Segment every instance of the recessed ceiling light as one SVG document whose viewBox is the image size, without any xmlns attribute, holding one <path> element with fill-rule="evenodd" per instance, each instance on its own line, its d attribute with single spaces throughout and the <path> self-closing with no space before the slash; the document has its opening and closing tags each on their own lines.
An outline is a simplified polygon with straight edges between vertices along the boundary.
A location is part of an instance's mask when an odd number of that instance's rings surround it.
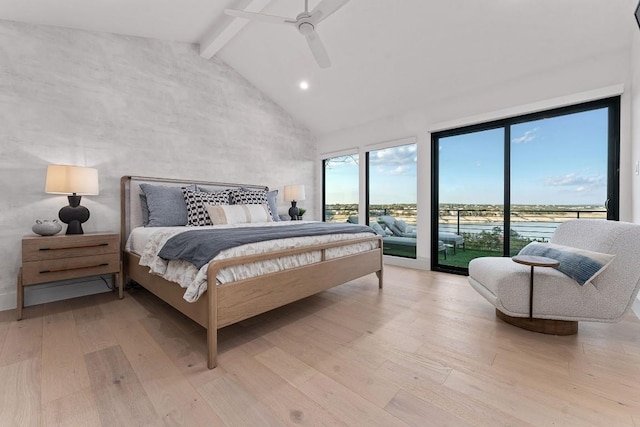
<svg viewBox="0 0 640 427">
<path fill-rule="evenodd" d="M 300 89 L 303 90 L 307 90 L 309 88 L 309 84 L 308 82 L 303 80 L 299 84 Z"/>
</svg>

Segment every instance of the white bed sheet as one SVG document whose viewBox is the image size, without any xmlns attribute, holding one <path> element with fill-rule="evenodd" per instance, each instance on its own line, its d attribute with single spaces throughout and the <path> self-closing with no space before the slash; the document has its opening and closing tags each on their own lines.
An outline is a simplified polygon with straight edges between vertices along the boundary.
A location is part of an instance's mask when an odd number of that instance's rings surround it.
<svg viewBox="0 0 640 427">
<path fill-rule="evenodd" d="M 224 225 L 197 227 L 136 227 L 131 233 L 124 249 L 141 256 L 140 265 L 150 267 L 150 273 L 156 274 L 167 280 L 175 282 L 186 289 L 183 298 L 190 303 L 196 301 L 207 289 L 207 264 L 198 270 L 194 265 L 186 261 L 168 261 L 158 257 L 158 253 L 168 239 L 180 233 L 199 229 L 275 226 L 309 223 L 311 221 L 297 221 L 295 222 L 279 222 Z M 222 269 L 217 276 L 218 284 L 226 283 L 293 268 L 321 261 L 321 251 L 315 251 L 303 254 L 236 266 Z M 223 259 L 263 253 L 278 250 L 303 247 L 319 244 L 371 236 L 370 232 L 369 233 L 341 234 L 288 238 L 248 244 L 221 251 L 214 259 Z M 377 241 L 373 241 L 327 249 L 325 258 L 330 259 L 377 248 Z"/>
</svg>

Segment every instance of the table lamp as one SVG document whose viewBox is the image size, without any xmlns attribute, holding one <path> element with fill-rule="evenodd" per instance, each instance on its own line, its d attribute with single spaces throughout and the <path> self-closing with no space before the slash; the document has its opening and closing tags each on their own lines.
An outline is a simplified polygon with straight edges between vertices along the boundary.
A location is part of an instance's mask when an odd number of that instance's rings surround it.
<svg viewBox="0 0 640 427">
<path fill-rule="evenodd" d="M 299 209 L 296 205 L 298 200 L 305 200 L 305 190 L 304 185 L 288 185 L 284 187 L 284 197 L 285 201 L 291 201 L 291 207 L 289 210 L 289 214 L 292 220 L 299 220 Z"/>
<path fill-rule="evenodd" d="M 59 219 L 64 223 L 68 224 L 66 234 L 83 234 L 82 224 L 89 219 L 90 213 L 86 207 L 80 205 L 82 195 L 99 195 L 98 173 L 97 169 L 91 168 L 67 165 L 49 165 L 47 169 L 45 192 L 49 194 L 68 194 L 69 205 L 62 208 L 59 212 Z"/>
</svg>

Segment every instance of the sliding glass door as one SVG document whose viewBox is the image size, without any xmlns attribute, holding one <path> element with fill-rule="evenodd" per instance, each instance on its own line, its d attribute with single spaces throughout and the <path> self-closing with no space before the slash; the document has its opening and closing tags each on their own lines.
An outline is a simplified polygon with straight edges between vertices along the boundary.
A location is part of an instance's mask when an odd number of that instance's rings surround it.
<svg viewBox="0 0 640 427">
<path fill-rule="evenodd" d="M 547 241 L 561 222 L 576 218 L 618 218 L 619 128 L 619 97 L 608 99 L 436 133 L 432 134 L 432 248 L 432 269 L 465 273 L 471 259 L 481 256 L 513 256 L 530 241 Z"/>
<path fill-rule="evenodd" d="M 432 246 L 432 254 L 437 253 L 438 264 L 446 268 L 465 267 L 469 259 L 479 256 L 501 256 L 503 252 L 504 230 L 504 216 L 503 201 L 505 189 L 504 174 L 504 128 L 495 128 L 439 137 L 438 152 L 439 168 L 438 185 L 436 194 L 438 198 L 437 223 L 437 231 L 433 235 L 436 246 Z"/>
<path fill-rule="evenodd" d="M 509 256 L 516 255 L 520 249 L 533 240 L 548 241 L 559 224 L 569 219 L 579 218 L 607 218 L 605 203 L 607 198 L 608 107 L 519 123 L 512 125 L 510 146 L 511 156 L 510 178 L 511 188 L 511 201 L 510 216 L 511 230 Z"/>
</svg>

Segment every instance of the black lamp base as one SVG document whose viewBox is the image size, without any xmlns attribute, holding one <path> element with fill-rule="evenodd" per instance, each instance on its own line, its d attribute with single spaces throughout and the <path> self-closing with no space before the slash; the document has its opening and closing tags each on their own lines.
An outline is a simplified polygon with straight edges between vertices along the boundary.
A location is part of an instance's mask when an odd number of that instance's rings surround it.
<svg viewBox="0 0 640 427">
<path fill-rule="evenodd" d="M 296 206 L 297 202 L 295 201 L 291 201 L 291 207 L 290 207 L 288 212 L 291 218 L 291 220 L 298 220 L 299 218 L 299 208 Z"/>
<path fill-rule="evenodd" d="M 66 232 L 67 235 L 76 234 L 83 234 L 82 224 L 88 220 L 90 216 L 89 210 L 85 207 L 80 205 L 81 196 L 75 195 L 68 195 L 69 205 L 62 208 L 59 212 L 59 219 L 64 223 L 68 224 Z"/>
</svg>

